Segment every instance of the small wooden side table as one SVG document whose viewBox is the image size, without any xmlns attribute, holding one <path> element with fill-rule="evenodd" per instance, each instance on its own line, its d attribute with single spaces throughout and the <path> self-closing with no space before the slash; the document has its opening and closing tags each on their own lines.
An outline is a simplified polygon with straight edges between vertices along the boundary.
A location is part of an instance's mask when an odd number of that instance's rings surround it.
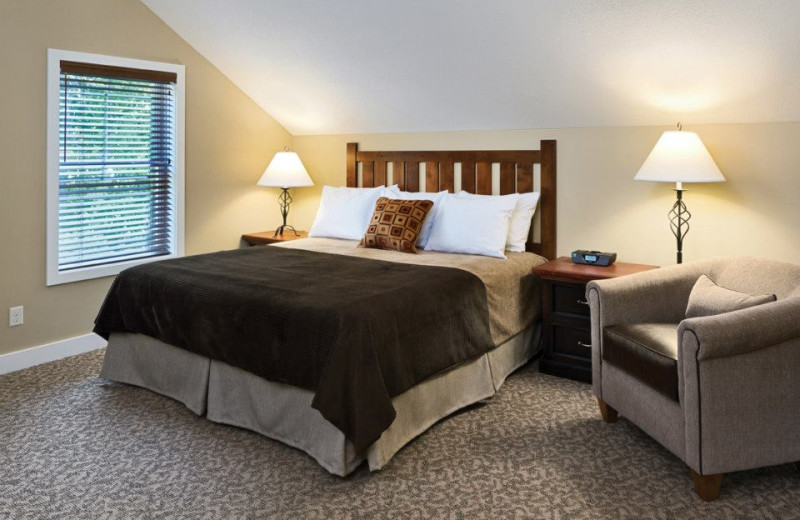
<svg viewBox="0 0 800 520">
<path fill-rule="evenodd" d="M 242 235 L 241 239 L 251 246 L 257 245 L 278 243 L 307 237 L 307 232 L 303 231 L 298 231 L 296 236 L 294 232 L 289 231 L 276 236 L 273 231 L 267 231 Z"/>
<path fill-rule="evenodd" d="M 576 264 L 568 257 L 561 257 L 532 269 L 534 273 L 542 278 L 542 300 L 544 352 L 540 362 L 540 370 L 545 373 L 591 383 L 592 374 L 591 365 L 591 325 L 589 305 L 586 296 L 586 284 L 593 280 L 614 278 L 657 268 L 658 266 L 617 262 L 607 267 Z"/>
</svg>

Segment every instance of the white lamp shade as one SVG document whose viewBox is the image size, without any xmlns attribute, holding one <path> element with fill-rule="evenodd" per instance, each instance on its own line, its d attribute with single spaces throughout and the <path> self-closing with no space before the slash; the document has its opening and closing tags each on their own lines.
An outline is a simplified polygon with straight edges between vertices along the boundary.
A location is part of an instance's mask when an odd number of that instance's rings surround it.
<svg viewBox="0 0 800 520">
<path fill-rule="evenodd" d="M 685 131 L 665 131 L 633 179 L 637 180 L 680 183 L 685 182 L 695 183 L 716 182 L 724 182 L 725 178 L 696 133 Z"/>
<path fill-rule="evenodd" d="M 294 187 L 298 187 L 313 186 L 314 184 L 298 155 L 295 152 L 285 151 L 276 153 L 276 154 L 257 183 L 258 186 L 289 188 Z"/>
</svg>

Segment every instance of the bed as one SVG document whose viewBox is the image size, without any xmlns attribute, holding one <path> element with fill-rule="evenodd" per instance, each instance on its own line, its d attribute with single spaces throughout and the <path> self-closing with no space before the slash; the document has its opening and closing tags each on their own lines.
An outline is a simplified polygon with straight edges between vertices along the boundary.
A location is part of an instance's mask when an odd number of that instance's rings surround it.
<svg viewBox="0 0 800 520">
<path fill-rule="evenodd" d="M 404 191 L 465 191 L 482 194 L 540 191 L 540 202 L 524 253 L 508 253 L 508 260 L 428 251 L 412 254 L 356 247 L 356 241 L 313 238 L 152 264 L 153 268 L 136 267 L 141 277 L 118 277 L 97 321 L 114 322 L 102 316 L 112 307 L 130 308 L 122 326 L 104 327 L 109 343 L 100 377 L 149 389 L 184 403 L 190 410 L 213 421 L 249 429 L 302 450 L 332 474 L 347 475 L 366 460 L 371 470 L 380 469 L 406 444 L 448 414 L 494 395 L 508 375 L 535 355 L 540 339 L 538 282 L 530 270 L 555 255 L 556 141 L 542 141 L 540 150 L 510 151 L 359 151 L 356 143 L 347 144 L 347 187 L 374 187 L 394 182 Z M 241 310 L 247 300 L 268 300 L 274 314 L 260 320 Z M 272 278 L 263 292 L 246 290 L 262 265 L 269 265 Z M 223 323 L 194 302 L 204 297 L 231 311 Z M 360 276 L 374 282 L 375 287 L 353 290 Z M 335 345 L 317 360 L 318 343 Z M 290 285 L 296 279 L 315 280 L 299 290 Z M 292 300 L 292 309 L 282 310 L 277 298 Z M 393 302 L 373 313 L 384 294 Z M 175 288 L 184 288 L 187 295 L 171 296 Z M 276 355 L 291 369 L 277 368 Z M 264 331 L 252 325 L 263 320 Z M 114 308 L 114 317 L 126 314 Z"/>
</svg>

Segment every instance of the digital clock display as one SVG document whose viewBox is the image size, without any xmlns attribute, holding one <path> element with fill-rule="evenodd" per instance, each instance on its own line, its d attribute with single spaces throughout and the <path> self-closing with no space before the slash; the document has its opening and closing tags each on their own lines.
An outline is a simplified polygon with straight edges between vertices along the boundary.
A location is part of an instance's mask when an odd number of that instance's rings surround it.
<svg viewBox="0 0 800 520">
<path fill-rule="evenodd" d="M 598 257 L 595 255 L 585 255 L 584 258 L 585 261 L 590 262 L 596 262 Z"/>
</svg>

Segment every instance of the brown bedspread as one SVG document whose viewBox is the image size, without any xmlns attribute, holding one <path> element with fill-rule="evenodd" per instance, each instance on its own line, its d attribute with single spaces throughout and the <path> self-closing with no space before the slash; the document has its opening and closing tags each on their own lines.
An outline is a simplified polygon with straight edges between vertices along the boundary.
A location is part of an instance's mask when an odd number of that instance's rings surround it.
<svg viewBox="0 0 800 520">
<path fill-rule="evenodd" d="M 358 241 L 324 238 L 307 238 L 272 245 L 272 247 L 299 249 L 403 263 L 459 268 L 478 276 L 486 287 L 489 310 L 490 328 L 494 345 L 498 346 L 518 334 L 540 317 L 541 309 L 541 283 L 537 276 L 532 274 L 532 269 L 547 262 L 546 258 L 527 252 L 506 252 L 507 259 L 502 259 L 473 255 L 421 250 L 416 255 L 386 250 L 357 247 Z"/>
<path fill-rule="evenodd" d="M 486 288 L 479 277 L 462 269 L 429 265 L 415 265 L 296 249 L 263 246 L 146 264 L 125 270 L 116 278 L 96 319 L 95 332 L 107 338 L 112 332 L 132 332 L 145 334 L 186 350 L 236 366 L 269 380 L 286 383 L 316 391 L 312 406 L 344 433 L 361 453 L 395 420 L 391 399 L 431 376 L 483 354 L 495 346 L 490 329 Z"/>
</svg>

